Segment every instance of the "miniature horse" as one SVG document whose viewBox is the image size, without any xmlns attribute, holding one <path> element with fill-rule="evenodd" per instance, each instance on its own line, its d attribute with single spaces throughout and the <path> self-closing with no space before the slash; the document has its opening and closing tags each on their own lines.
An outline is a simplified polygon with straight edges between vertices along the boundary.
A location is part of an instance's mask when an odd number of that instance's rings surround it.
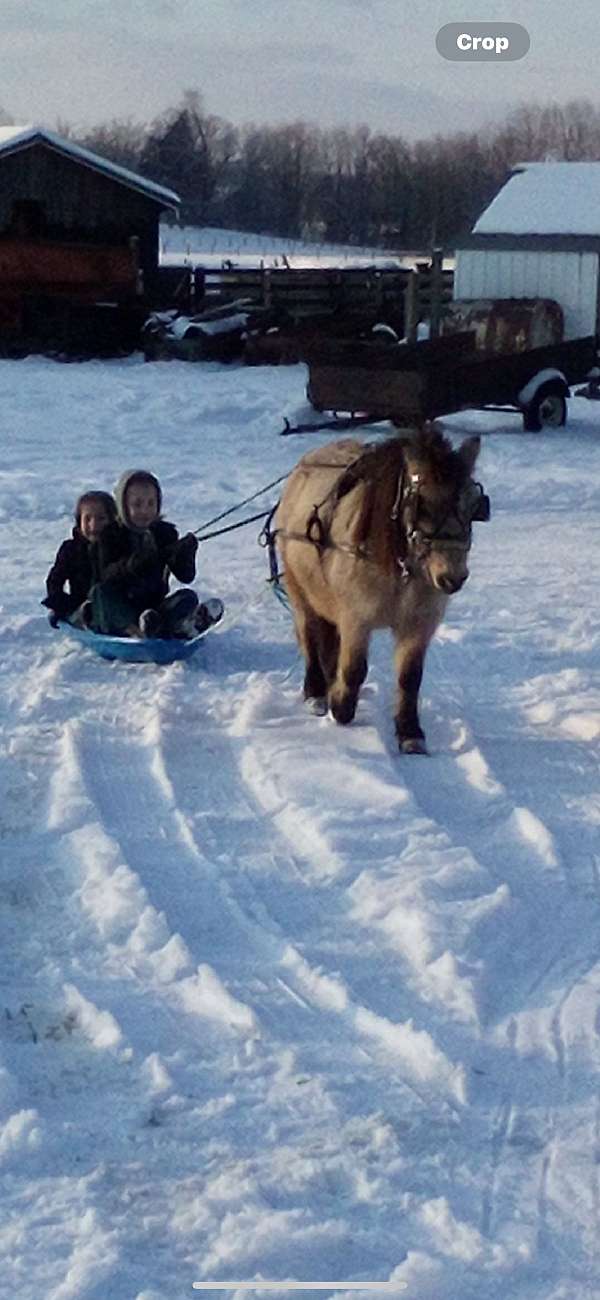
<svg viewBox="0 0 600 1300">
<path fill-rule="evenodd" d="M 394 437 L 381 444 L 365 445 L 347 438 L 306 454 L 290 474 L 275 517 L 275 535 L 285 568 L 286 585 L 293 610 L 298 641 L 305 659 L 304 695 L 317 713 L 329 710 L 336 721 L 344 725 L 354 718 L 359 692 L 367 672 L 367 653 L 372 630 L 389 626 L 394 633 L 398 696 L 395 724 L 399 746 L 403 753 L 426 753 L 425 738 L 418 719 L 418 696 L 427 646 L 444 614 L 449 596 L 460 589 L 467 577 L 472 520 L 489 518 L 489 500 L 471 476 L 480 447 L 479 437 L 468 437 L 456 451 L 438 430 L 427 425 L 409 439 Z"/>
</svg>

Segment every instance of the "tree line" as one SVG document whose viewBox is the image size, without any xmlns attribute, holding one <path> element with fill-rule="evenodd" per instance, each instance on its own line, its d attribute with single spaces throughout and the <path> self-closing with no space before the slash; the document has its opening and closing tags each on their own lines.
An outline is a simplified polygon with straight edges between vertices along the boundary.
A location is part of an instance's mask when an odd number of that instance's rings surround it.
<svg viewBox="0 0 600 1300">
<path fill-rule="evenodd" d="M 205 111 L 200 93 L 188 90 L 179 103 L 146 125 L 116 119 L 82 132 L 64 123 L 58 128 L 84 146 L 177 192 L 182 201 L 180 221 L 194 225 L 213 225 L 289 237 L 392 248 L 451 247 L 468 231 L 518 162 L 540 160 L 600 160 L 600 110 L 587 100 L 520 106 L 496 126 L 481 131 L 453 133 L 409 143 L 403 136 L 371 131 L 367 125 L 350 128 L 323 128 L 301 121 L 284 125 L 238 126 Z"/>
</svg>

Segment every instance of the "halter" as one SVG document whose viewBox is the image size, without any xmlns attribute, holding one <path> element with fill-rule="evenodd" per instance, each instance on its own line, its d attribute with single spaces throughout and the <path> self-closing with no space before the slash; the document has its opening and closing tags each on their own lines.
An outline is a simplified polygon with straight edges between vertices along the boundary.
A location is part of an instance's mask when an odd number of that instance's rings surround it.
<svg viewBox="0 0 600 1300">
<path fill-rule="evenodd" d="M 433 549 L 440 551 L 468 553 L 472 543 L 472 521 L 488 521 L 490 517 L 490 502 L 480 483 L 468 478 L 455 504 L 453 504 L 433 532 L 427 532 L 417 525 L 422 477 L 418 471 L 408 471 L 404 466 L 398 478 L 396 494 L 390 517 L 395 526 L 401 523 L 404 535 L 400 535 L 405 544 L 404 553 L 396 557 L 402 578 L 406 581 L 415 576 L 415 565 L 423 562 Z M 460 530 L 460 534 L 444 532 L 450 520 L 454 521 Z"/>
<path fill-rule="evenodd" d="M 468 478 L 456 501 L 433 532 L 427 533 L 417 524 L 422 476 L 416 471 L 410 471 L 404 466 L 398 478 L 396 492 L 390 518 L 395 526 L 395 534 L 404 542 L 403 553 L 395 556 L 402 580 L 406 582 L 415 577 L 417 568 L 433 549 L 467 553 L 471 546 L 473 521 L 487 521 L 490 517 L 490 502 L 480 483 Z M 304 534 L 281 529 L 271 530 L 270 525 L 279 503 L 274 508 L 258 540 L 270 550 L 272 571 L 274 562 L 274 542 L 276 536 L 309 543 L 321 550 L 340 550 L 371 563 L 376 563 L 365 547 L 348 543 L 331 541 L 328 528 L 320 516 L 320 509 L 328 501 L 333 500 L 335 509 L 339 501 L 358 481 L 356 468 L 370 452 L 370 447 L 345 469 L 322 500 L 313 506 Z M 453 518 L 460 528 L 460 535 L 445 534 L 443 530 Z"/>
</svg>

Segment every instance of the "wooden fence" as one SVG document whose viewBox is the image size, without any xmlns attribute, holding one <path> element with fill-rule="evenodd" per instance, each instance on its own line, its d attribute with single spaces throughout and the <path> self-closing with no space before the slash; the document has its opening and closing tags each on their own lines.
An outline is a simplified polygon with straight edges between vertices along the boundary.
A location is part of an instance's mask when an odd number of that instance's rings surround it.
<svg viewBox="0 0 600 1300">
<path fill-rule="evenodd" d="M 243 299 L 255 306 L 274 309 L 296 324 L 316 316 L 354 316 L 385 320 L 403 335 L 415 338 L 418 320 L 430 320 L 433 334 L 437 333 L 441 317 L 452 296 L 453 272 L 442 269 L 441 258 L 434 257 L 417 264 L 416 269 L 400 268 L 256 268 L 234 268 L 212 269 L 164 266 L 159 269 L 159 304 L 161 308 L 176 307 L 184 313 L 194 314 Z"/>
</svg>

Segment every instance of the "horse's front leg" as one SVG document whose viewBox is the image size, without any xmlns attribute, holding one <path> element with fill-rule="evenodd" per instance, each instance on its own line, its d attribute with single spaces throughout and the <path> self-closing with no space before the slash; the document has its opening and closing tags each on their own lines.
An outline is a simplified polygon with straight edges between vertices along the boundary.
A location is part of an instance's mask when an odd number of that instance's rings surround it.
<svg viewBox="0 0 600 1300">
<path fill-rule="evenodd" d="M 297 641 L 305 662 L 305 671 L 303 688 L 305 700 L 325 701 L 327 693 L 327 684 L 321 664 L 319 652 L 318 619 L 306 601 L 299 585 L 288 568 L 286 572 L 286 584 L 293 611 Z"/>
<path fill-rule="evenodd" d="M 330 711 L 336 722 L 344 725 L 350 723 L 355 715 L 360 688 L 366 677 L 368 669 L 367 657 L 369 640 L 369 631 L 363 627 L 347 621 L 339 625 L 339 645 L 336 675 L 328 697 Z"/>
<path fill-rule="evenodd" d="M 422 677 L 427 641 L 409 641 L 398 639 L 396 644 L 395 659 L 398 688 L 397 708 L 395 718 L 395 727 L 400 749 L 402 753 L 427 753 L 424 733 L 419 723 L 418 706 L 418 698 Z"/>
</svg>

